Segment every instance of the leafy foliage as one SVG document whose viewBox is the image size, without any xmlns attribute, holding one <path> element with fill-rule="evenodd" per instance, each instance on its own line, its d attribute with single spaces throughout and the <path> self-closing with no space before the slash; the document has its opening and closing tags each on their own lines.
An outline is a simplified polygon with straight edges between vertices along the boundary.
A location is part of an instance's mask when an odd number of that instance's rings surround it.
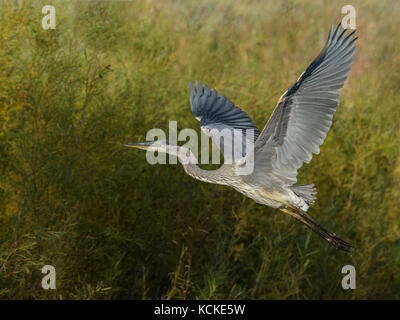
<svg viewBox="0 0 400 320">
<path fill-rule="evenodd" d="M 57 11 L 56 30 L 43 30 L 41 25 L 43 1 L 1 2 L 0 19 L 0 219 L 0 297 L 19 299 L 116 299 L 120 298 L 217 299 L 334 299 L 399 298 L 400 286 L 400 211 L 400 126 L 400 48 L 394 40 L 399 33 L 399 3 L 395 1 L 355 1 L 359 39 L 356 59 L 342 93 L 332 129 L 318 156 L 300 172 L 300 182 L 316 184 L 319 198 L 309 213 L 318 221 L 357 247 L 352 255 L 339 252 L 290 218 L 276 210 L 259 205 L 227 187 L 206 184 L 187 177 L 179 165 L 148 165 L 144 152 L 122 148 L 125 142 L 145 141 L 145 133 L 152 128 L 168 129 L 168 120 L 178 120 L 178 129 L 199 127 L 189 110 L 188 83 L 197 79 L 215 88 L 244 109 L 261 129 L 280 96 L 298 77 L 324 44 L 330 24 L 340 21 L 342 2 L 286 1 L 201 1 L 148 1 L 121 2 L 51 1 Z M 346 291 L 341 288 L 341 268 L 348 263 L 357 268 L 357 290 Z M 57 290 L 42 290 L 41 285 L 41 267 L 47 264 L 55 265 L 57 273 Z"/>
</svg>

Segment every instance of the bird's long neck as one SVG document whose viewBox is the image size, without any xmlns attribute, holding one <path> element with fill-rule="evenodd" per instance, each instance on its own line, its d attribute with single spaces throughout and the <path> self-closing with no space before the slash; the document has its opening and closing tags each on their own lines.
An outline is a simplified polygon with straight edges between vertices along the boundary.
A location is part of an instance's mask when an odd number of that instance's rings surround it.
<svg viewBox="0 0 400 320">
<path fill-rule="evenodd" d="M 180 152 L 178 153 L 178 157 L 186 173 L 192 177 L 201 181 L 218 184 L 227 184 L 225 180 L 226 173 L 230 169 L 227 165 L 223 165 L 219 168 L 215 170 L 205 170 L 199 167 L 198 164 L 197 159 L 193 153 L 188 148 L 181 146 L 179 148 Z"/>
<path fill-rule="evenodd" d="M 202 169 L 196 164 L 186 164 L 182 163 L 184 169 L 187 174 L 198 180 L 211 183 L 220 184 L 227 184 L 224 178 L 224 174 L 226 171 L 226 169 L 223 164 L 223 166 L 215 170 L 206 170 Z"/>
</svg>

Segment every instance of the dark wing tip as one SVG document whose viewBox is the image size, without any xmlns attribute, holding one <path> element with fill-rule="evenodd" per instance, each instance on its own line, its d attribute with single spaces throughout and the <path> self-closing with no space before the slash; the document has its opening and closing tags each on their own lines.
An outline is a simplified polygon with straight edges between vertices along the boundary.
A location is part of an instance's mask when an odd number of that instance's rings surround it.
<svg viewBox="0 0 400 320">
<path fill-rule="evenodd" d="M 190 94 L 191 96 L 195 94 L 195 89 L 192 83 L 192 82 L 189 81 L 189 86 Z"/>
<path fill-rule="evenodd" d="M 196 88 L 198 93 L 202 91 L 202 88 L 198 80 L 196 80 Z"/>
<path fill-rule="evenodd" d="M 340 29 L 341 25 L 341 21 L 340 21 L 337 26 L 333 36 L 333 38 L 335 38 L 337 34 Z"/>
<path fill-rule="evenodd" d="M 327 40 L 327 43 L 331 40 L 333 31 L 333 24 L 331 24 Z"/>
<path fill-rule="evenodd" d="M 355 34 L 356 30 L 354 30 L 348 35 L 347 35 L 344 41 L 347 41 L 349 39 Z"/>
</svg>

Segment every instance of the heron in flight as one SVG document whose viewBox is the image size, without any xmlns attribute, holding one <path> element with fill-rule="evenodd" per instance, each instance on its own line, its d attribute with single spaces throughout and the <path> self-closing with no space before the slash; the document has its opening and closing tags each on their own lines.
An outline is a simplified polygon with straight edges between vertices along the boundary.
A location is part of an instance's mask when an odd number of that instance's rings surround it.
<svg viewBox="0 0 400 320">
<path fill-rule="evenodd" d="M 273 112 L 261 133 L 257 128 L 247 114 L 214 89 L 210 90 L 207 85 L 201 86 L 197 80 L 194 87 L 190 82 L 190 103 L 193 114 L 200 123 L 201 130 L 208 134 L 224 155 L 224 159 L 232 156 L 232 150 L 224 150 L 219 133 L 223 129 L 241 133 L 240 139 L 230 139 L 234 149 L 240 148 L 242 152 L 235 152 L 230 163 L 225 162 L 217 170 L 203 170 L 197 165 L 196 158 L 190 149 L 183 146 L 172 145 L 168 141 L 160 140 L 151 142 L 129 143 L 124 146 L 166 153 L 177 156 L 183 166 L 186 173 L 196 179 L 206 182 L 230 186 L 260 204 L 280 209 L 305 225 L 338 249 L 349 251 L 353 246 L 322 226 L 307 214 L 308 207 L 315 201 L 316 191 L 313 184 L 297 185 L 297 170 L 305 163 L 310 163 L 313 154 L 318 154 L 321 146 L 331 126 L 333 115 L 339 103 L 338 97 L 352 64 L 357 37 L 353 37 L 355 30 L 347 35 L 347 29 L 340 32 L 341 24 L 334 30 L 331 26 L 326 44 L 319 54 L 298 79 L 279 99 Z M 249 174 L 238 174 L 238 170 L 248 161 L 253 161 L 253 171 Z M 243 144 L 252 143 L 251 152 L 243 152 Z"/>
</svg>

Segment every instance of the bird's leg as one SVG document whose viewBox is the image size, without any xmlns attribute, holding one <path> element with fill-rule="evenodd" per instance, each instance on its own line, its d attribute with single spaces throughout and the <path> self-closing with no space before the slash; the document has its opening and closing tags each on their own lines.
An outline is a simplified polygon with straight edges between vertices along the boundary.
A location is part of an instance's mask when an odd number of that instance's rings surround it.
<svg viewBox="0 0 400 320">
<path fill-rule="evenodd" d="M 279 209 L 282 211 L 290 215 L 304 224 L 309 228 L 315 232 L 323 238 L 328 241 L 329 241 L 327 235 L 326 235 L 322 233 L 318 230 L 315 228 L 310 224 L 303 218 L 298 214 L 289 210 L 285 209 Z"/>
<path fill-rule="evenodd" d="M 328 235 L 336 241 L 340 242 L 342 245 L 354 248 L 354 246 L 349 243 L 345 241 L 334 233 L 329 231 L 309 216 L 306 212 L 299 208 L 297 208 L 291 205 L 289 205 L 290 207 L 296 211 L 297 211 L 298 214 L 318 228 Z"/>
<path fill-rule="evenodd" d="M 280 210 L 290 215 L 301 222 L 309 228 L 338 249 L 348 252 L 350 252 L 350 250 L 346 247 L 349 246 L 353 247 L 352 246 L 346 242 L 339 241 L 340 238 L 334 237 L 332 237 L 330 232 L 328 233 L 321 229 L 324 232 L 322 232 L 314 227 L 302 216 L 296 212 L 293 212 L 289 210 L 280 208 Z"/>
</svg>

